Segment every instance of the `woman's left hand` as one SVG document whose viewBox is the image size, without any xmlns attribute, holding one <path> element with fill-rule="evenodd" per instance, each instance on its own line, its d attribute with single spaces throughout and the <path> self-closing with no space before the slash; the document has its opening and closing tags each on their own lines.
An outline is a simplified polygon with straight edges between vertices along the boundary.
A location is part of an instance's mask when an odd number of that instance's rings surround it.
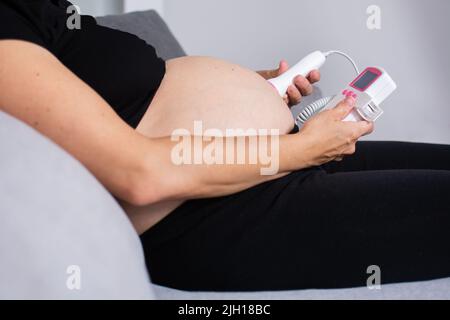
<svg viewBox="0 0 450 320">
<path fill-rule="evenodd" d="M 320 72 L 317 70 L 313 70 L 306 78 L 300 75 L 295 78 L 293 83 L 288 89 L 285 96 L 283 98 L 288 105 L 292 107 L 300 103 L 303 97 L 312 94 L 313 90 L 313 84 L 320 81 Z M 282 60 L 279 65 L 278 69 L 266 71 L 257 72 L 267 80 L 277 77 L 289 70 L 289 64 L 284 60 Z"/>
</svg>

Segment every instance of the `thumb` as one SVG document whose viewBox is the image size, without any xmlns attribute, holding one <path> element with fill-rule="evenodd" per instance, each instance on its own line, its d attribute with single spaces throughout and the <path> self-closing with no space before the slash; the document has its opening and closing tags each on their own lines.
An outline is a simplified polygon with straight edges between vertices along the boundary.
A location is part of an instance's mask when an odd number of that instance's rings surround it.
<svg viewBox="0 0 450 320">
<path fill-rule="evenodd" d="M 286 62 L 288 61 L 282 60 L 281 60 L 280 64 L 279 62 L 278 75 L 281 75 L 287 71 L 288 71 L 289 67 L 288 63 Z"/>
<path fill-rule="evenodd" d="M 354 109 L 356 100 L 352 97 L 348 97 L 342 101 L 333 109 L 332 109 L 334 117 L 339 120 L 342 120 L 346 118 L 353 110 Z"/>
</svg>

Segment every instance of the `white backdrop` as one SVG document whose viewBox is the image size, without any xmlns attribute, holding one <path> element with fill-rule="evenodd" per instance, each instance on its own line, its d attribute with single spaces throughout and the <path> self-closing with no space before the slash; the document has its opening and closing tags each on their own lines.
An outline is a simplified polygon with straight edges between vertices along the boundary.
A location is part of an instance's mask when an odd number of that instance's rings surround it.
<svg viewBox="0 0 450 320">
<path fill-rule="evenodd" d="M 97 16 L 105 15 L 110 14 L 119 14 L 124 12 L 128 12 L 144 10 L 153 9 L 157 10 L 162 17 L 164 14 L 164 0 L 68 0 L 71 2 L 80 6 L 83 14 L 87 14 Z"/>
<path fill-rule="evenodd" d="M 87 14 L 96 16 L 110 14 L 118 14 L 123 12 L 123 0 L 68 0 L 71 2 L 79 6 L 83 14 Z"/>
<path fill-rule="evenodd" d="M 164 16 L 164 0 L 124 0 L 124 11 L 127 12 L 138 11 L 152 9 L 156 10 L 162 16 Z"/>
</svg>

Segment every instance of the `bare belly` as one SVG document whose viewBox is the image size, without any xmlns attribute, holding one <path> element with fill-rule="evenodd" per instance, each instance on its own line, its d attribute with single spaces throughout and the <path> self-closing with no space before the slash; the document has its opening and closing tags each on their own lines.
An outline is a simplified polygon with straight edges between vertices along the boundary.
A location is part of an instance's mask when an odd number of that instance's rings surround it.
<svg viewBox="0 0 450 320">
<path fill-rule="evenodd" d="M 292 115 L 288 107 L 273 88 L 260 76 L 256 73 L 231 63 L 216 59 L 204 57 L 186 57 L 168 61 L 166 74 L 148 110 L 138 127 L 137 131 L 149 137 L 163 137 L 170 136 L 175 129 L 186 129 L 193 133 L 194 121 L 201 121 L 204 130 L 211 129 L 218 129 L 223 132 L 228 129 L 256 130 L 265 129 L 278 129 L 281 134 L 286 134 L 292 130 L 294 123 Z M 183 203 L 176 201 L 138 208 L 123 204 L 137 230 L 141 233 L 150 228 Z"/>
</svg>

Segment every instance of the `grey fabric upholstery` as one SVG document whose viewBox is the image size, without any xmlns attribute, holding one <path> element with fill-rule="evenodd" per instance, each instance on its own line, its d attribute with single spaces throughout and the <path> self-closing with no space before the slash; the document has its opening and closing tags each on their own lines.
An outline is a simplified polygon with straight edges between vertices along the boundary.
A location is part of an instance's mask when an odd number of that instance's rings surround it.
<svg viewBox="0 0 450 320">
<path fill-rule="evenodd" d="M 185 55 L 184 51 L 169 29 L 167 25 L 158 14 L 155 10 L 149 10 L 151 11 L 139 12 L 135 12 L 123 15 L 99 17 L 97 19 L 98 24 L 115 29 L 131 33 L 136 35 L 156 48 L 158 55 L 165 60 L 180 57 Z"/>
<path fill-rule="evenodd" d="M 450 300 L 450 279 L 441 279 L 432 281 L 383 285 L 380 290 L 370 290 L 366 288 L 337 289 L 327 290 L 310 290 L 284 291 L 240 293 L 238 292 L 230 293 L 208 292 L 188 292 L 180 291 L 158 286 L 154 286 L 154 290 L 158 299 L 165 300 L 337 300 L 436 300 Z"/>
<path fill-rule="evenodd" d="M 137 234 L 119 205 L 97 180 L 77 161 L 57 146 L 26 125 L 0 111 L 0 299 L 148 299 L 152 296 L 142 251 Z M 79 271 L 81 290 L 69 290 L 66 284 Z M 80 270 L 66 270 L 71 266 L 78 266 Z"/>
</svg>

